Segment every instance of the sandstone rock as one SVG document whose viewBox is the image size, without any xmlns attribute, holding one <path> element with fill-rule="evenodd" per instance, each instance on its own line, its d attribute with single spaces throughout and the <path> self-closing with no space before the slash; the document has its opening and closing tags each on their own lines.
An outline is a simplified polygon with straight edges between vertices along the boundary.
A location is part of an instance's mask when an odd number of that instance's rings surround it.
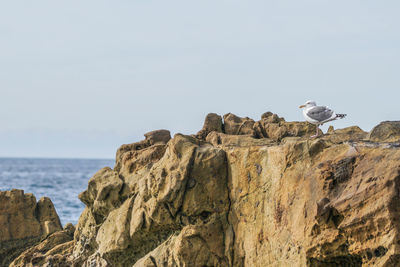
<svg viewBox="0 0 400 267">
<path fill-rule="evenodd" d="M 25 249 L 34 245 L 39 242 L 41 238 L 55 231 L 61 230 L 61 226 L 59 218 L 51 201 L 49 198 L 41 198 L 36 204 L 36 198 L 31 194 L 24 194 L 23 190 L 12 189 L 14 190 L 0 192 L 0 266 L 6 266 Z"/>
<path fill-rule="evenodd" d="M 119 166 L 119 168 L 115 168 L 116 171 L 118 171 L 120 176 L 125 177 L 131 176 L 134 173 L 136 173 L 144 167 L 147 166 L 150 168 L 152 164 L 158 161 L 164 154 L 166 149 L 166 145 L 162 144 L 155 145 L 136 151 L 130 151 L 123 154 Z"/>
<path fill-rule="evenodd" d="M 117 152 L 117 166 L 113 169 L 102 169 L 91 178 L 87 190 L 79 197 L 87 205 L 76 227 L 74 239 L 39 253 L 38 247 L 25 255 L 23 263 L 30 264 L 29 255 L 41 264 L 57 263 L 78 266 L 400 266 L 400 151 L 399 146 L 367 141 L 367 133 L 355 126 L 331 131 L 322 137 L 310 138 L 315 132 L 315 126 L 301 122 L 287 122 L 272 113 L 265 113 L 259 122 L 229 114 L 225 115 L 225 134 L 212 129 L 212 119 L 206 120 L 204 130 L 194 137 L 177 134 L 169 141 L 141 143 L 140 149 L 134 144 Z M 49 238 L 60 232 L 54 232 Z"/>
<path fill-rule="evenodd" d="M 110 214 L 106 221 L 100 228 L 96 240 L 99 245 L 99 251 L 103 258 L 115 265 L 122 265 L 130 261 L 134 262 L 156 247 L 170 235 L 188 223 L 205 220 L 213 213 L 223 213 L 227 211 L 227 194 L 226 187 L 217 186 L 218 183 L 224 185 L 224 175 L 218 175 L 209 180 L 208 170 L 214 166 L 217 172 L 225 172 L 225 168 L 218 167 L 214 164 L 225 164 L 224 155 L 221 150 L 210 147 L 203 152 L 198 149 L 195 140 L 187 136 L 177 135 L 169 144 L 165 156 L 150 169 L 148 176 L 143 177 L 144 181 L 138 186 L 138 194 L 135 199 L 131 198 L 127 200 L 121 208 Z M 127 248 L 131 246 L 130 253 L 121 255 L 121 248 Z M 192 165 L 198 157 L 202 161 L 198 164 Z M 200 195 L 197 191 L 202 191 L 203 198 L 193 198 Z M 112 262 L 115 257 L 120 259 L 116 262 Z M 210 197 L 217 189 L 216 196 Z M 117 222 L 119 226 L 115 228 Z"/>
<path fill-rule="evenodd" d="M 388 240 L 395 240 L 398 232 L 399 223 L 389 226 L 390 217 L 397 216 L 398 208 L 392 211 L 391 203 L 398 201 L 394 185 L 398 179 L 399 165 L 395 163 L 400 159 L 399 151 L 394 149 L 362 149 L 356 158 L 346 158 L 348 145 L 333 145 L 312 156 L 307 152 L 310 141 L 293 140 L 280 145 L 266 148 L 251 147 L 229 150 L 227 154 L 232 178 L 230 185 L 232 209 L 230 214 L 235 234 L 235 260 L 233 266 L 307 266 L 323 266 L 335 262 L 344 266 L 359 266 L 361 262 L 367 266 L 381 266 L 397 255 L 395 242 Z M 329 198 L 331 203 L 321 215 L 321 221 L 317 215 L 317 202 L 324 197 Z M 394 254 L 368 258 L 367 253 L 381 246 Z M 395 169 L 385 170 L 377 166 L 380 158 Z M 373 225 L 377 225 L 380 220 L 382 229 L 372 230 Z M 380 178 L 380 183 L 374 178 L 377 174 Z"/>
<path fill-rule="evenodd" d="M 275 141 L 280 141 L 286 137 L 297 137 L 304 136 L 309 137 L 315 134 L 316 130 L 315 126 L 307 122 L 286 122 L 282 120 L 278 122 L 278 119 L 269 119 L 275 117 L 271 116 L 266 119 L 262 119 L 254 124 L 254 128 L 255 136 L 259 138 L 269 138 Z"/>
<path fill-rule="evenodd" d="M 91 247 L 86 254 L 80 254 L 83 266 L 89 265 L 89 261 L 116 266 L 323 266 L 331 264 L 346 266 L 384 266 L 398 261 L 398 238 L 400 226 L 395 219 L 399 212 L 399 198 L 397 194 L 400 174 L 400 151 L 395 147 L 364 145 L 366 133 L 357 127 L 334 130 L 320 138 L 308 138 L 315 130 L 313 125 L 306 123 L 278 121 L 275 116 L 267 115 L 258 124 L 265 135 L 259 139 L 246 135 L 232 135 L 213 131 L 207 134 L 205 144 L 190 136 L 177 135 L 168 143 L 162 156 L 156 157 L 151 164 L 138 164 L 134 172 L 124 171 L 129 161 L 123 161 L 118 174 L 124 173 L 123 182 L 127 192 L 119 195 L 122 205 L 114 208 L 98 226 L 86 227 L 87 221 L 94 220 L 83 216 L 79 224 L 80 233 L 75 240 L 78 245 L 84 241 Z M 92 214 L 93 202 L 88 202 L 87 214 Z M 140 153 L 132 158 L 141 158 Z"/>
<path fill-rule="evenodd" d="M 75 231 L 75 227 L 72 223 L 68 223 L 64 226 L 63 231 L 64 231 L 69 235 L 74 236 Z"/>
<path fill-rule="evenodd" d="M 145 134 L 144 133 L 145 139 L 145 140 L 149 145 L 162 144 L 166 144 L 171 138 L 170 132 L 167 130 L 157 130 L 149 132 Z"/>
<path fill-rule="evenodd" d="M 219 132 L 223 132 L 223 125 L 221 116 L 218 115 L 214 113 L 210 113 L 206 116 L 205 121 L 203 127 L 196 135 L 196 138 L 203 140 L 205 140 L 207 136 L 209 133 L 214 131 Z"/>
<path fill-rule="evenodd" d="M 50 235 L 45 239 L 37 245 L 32 247 L 25 251 L 16 259 L 10 264 L 10 267 L 41 266 L 71 266 L 67 256 L 72 254 L 74 229 L 72 225 L 68 225 L 64 230 L 55 232 Z"/>
<path fill-rule="evenodd" d="M 251 119 L 247 117 L 243 118 L 237 116 L 231 113 L 230 113 L 223 115 L 224 123 L 224 132 L 225 134 L 236 135 L 254 135 L 254 133 L 253 126 L 255 122 Z"/>
<path fill-rule="evenodd" d="M 87 261 L 90 256 L 94 254 L 97 247 L 97 244 L 95 240 L 99 226 L 96 222 L 94 216 L 91 211 L 87 206 L 82 213 L 80 217 L 74 233 L 74 245 L 72 254 L 74 262 L 77 266 L 81 266 Z"/>
<path fill-rule="evenodd" d="M 229 266 L 229 262 L 224 253 L 224 236 L 223 238 L 224 229 L 223 222 L 214 219 L 206 224 L 200 225 L 190 225 L 186 226 L 180 231 L 179 235 L 174 235 L 148 254 L 136 262 L 132 267 L 139 267 L 146 266 L 150 267 L 163 266 Z"/>
<path fill-rule="evenodd" d="M 37 202 L 36 209 L 36 213 L 35 215 L 40 223 L 42 232 L 44 235 L 48 235 L 57 231 L 61 230 L 62 228 L 60 220 L 56 212 L 53 204 L 49 198 L 47 197 L 43 197 Z"/>
<path fill-rule="evenodd" d="M 99 223 L 103 221 L 110 211 L 120 206 L 121 205 L 120 196 L 120 192 L 123 185 L 123 181 L 119 178 L 118 173 L 107 167 L 97 172 L 89 181 L 87 190 L 83 192 L 79 195 L 79 199 L 88 206 L 92 207 L 92 212 L 95 217 L 97 222 Z"/>
<path fill-rule="evenodd" d="M 266 112 L 261 115 L 261 119 L 266 119 L 273 115 L 273 113 L 268 111 L 269 112 Z"/>
<path fill-rule="evenodd" d="M 278 115 L 271 112 L 266 112 L 261 115 L 261 119 L 268 123 L 277 123 L 286 121 L 284 119 L 284 118 L 279 117 Z"/>
<path fill-rule="evenodd" d="M 206 141 L 208 142 L 215 146 L 224 146 L 235 147 L 239 146 L 240 147 L 245 146 L 243 147 L 254 146 L 265 146 L 277 144 L 272 139 L 266 138 L 258 139 L 248 135 L 229 135 L 221 133 L 213 132 L 212 132 L 207 136 Z"/>
<path fill-rule="evenodd" d="M 361 141 L 367 139 L 367 137 L 368 133 L 364 131 L 360 128 L 357 126 L 350 126 L 352 127 L 342 128 L 344 129 L 333 130 L 322 137 L 321 137 L 323 140 L 335 143 L 348 142 L 357 141 Z"/>
<path fill-rule="evenodd" d="M 152 131 L 145 134 L 144 133 L 145 139 L 145 140 L 131 144 L 125 144 L 120 147 L 117 151 L 116 156 L 116 164 L 115 169 L 118 171 L 121 167 L 121 161 L 125 153 L 130 152 L 141 150 L 148 147 L 158 144 L 165 144 L 171 139 L 170 132 L 167 130 L 155 130 L 157 131 Z"/>
<path fill-rule="evenodd" d="M 400 121 L 384 121 L 379 124 L 373 128 L 368 137 L 371 141 L 378 142 L 400 142 Z"/>
<path fill-rule="evenodd" d="M 32 236 L 40 236 L 41 232 L 40 223 L 35 215 L 36 205 L 36 198 L 31 194 L 24 194 L 23 190 L 12 189 L 14 190 L 0 192 L 0 213 L 1 223 L 0 232 L 1 230 L 0 241 L 6 241 L 16 239 L 21 239 Z"/>
<path fill-rule="evenodd" d="M 188 225 L 195 224 L 206 224 L 212 221 L 226 221 L 229 204 L 226 182 L 226 161 L 224 151 L 209 145 L 199 146 L 198 139 L 177 134 L 168 144 L 164 156 L 148 168 L 144 166 L 124 177 L 123 185 L 130 192 L 127 198 L 120 194 L 116 196 L 122 204 L 113 208 L 109 213 L 104 213 L 105 219 L 96 223 L 96 213 L 95 202 L 101 192 L 96 188 L 105 187 L 100 181 L 105 181 L 109 183 L 116 180 L 117 174 L 108 175 L 112 170 L 103 170 L 96 174 L 90 181 L 88 190 L 81 194 L 81 198 L 88 207 L 79 220 L 75 237 L 74 257 L 79 264 L 88 265 L 90 260 L 98 263 L 104 261 L 113 266 L 125 266 L 138 260 L 167 240 L 171 236 Z M 223 232 L 219 232 L 220 238 L 218 242 L 225 242 Z M 218 229 L 224 230 L 226 223 Z M 213 248 L 207 253 L 215 253 Z M 121 171 L 126 167 L 121 164 Z"/>
</svg>

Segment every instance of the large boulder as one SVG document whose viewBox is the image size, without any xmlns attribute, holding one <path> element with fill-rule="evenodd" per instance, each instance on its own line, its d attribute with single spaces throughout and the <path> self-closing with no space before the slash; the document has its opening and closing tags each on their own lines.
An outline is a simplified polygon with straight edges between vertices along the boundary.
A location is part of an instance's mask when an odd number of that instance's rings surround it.
<svg viewBox="0 0 400 267">
<path fill-rule="evenodd" d="M 40 239 L 54 232 L 62 229 L 60 221 L 55 209 L 50 199 L 45 197 L 41 198 L 37 203 L 35 196 L 29 193 L 25 194 L 23 190 L 12 189 L 14 190 L 0 192 L 0 266 L 6 266 L 24 250 L 38 243 Z"/>
<path fill-rule="evenodd" d="M 377 142 L 400 142 L 400 121 L 384 121 L 379 124 L 372 129 L 368 136 L 370 141 Z"/>
</svg>

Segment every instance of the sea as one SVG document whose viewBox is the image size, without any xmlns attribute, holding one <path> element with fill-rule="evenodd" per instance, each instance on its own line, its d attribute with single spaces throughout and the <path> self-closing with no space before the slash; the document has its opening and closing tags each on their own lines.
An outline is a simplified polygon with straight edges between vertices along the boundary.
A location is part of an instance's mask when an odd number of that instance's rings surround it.
<svg viewBox="0 0 400 267">
<path fill-rule="evenodd" d="M 76 224 L 85 206 L 78 198 L 79 193 L 87 189 L 89 179 L 100 169 L 107 166 L 113 168 L 114 164 L 114 160 L 110 159 L 50 159 L 28 158 L 0 158 L 0 191 L 15 189 L 22 189 L 26 193 L 33 193 L 38 201 L 43 196 L 49 197 L 52 201 L 60 218 L 62 224 L 71 223 Z"/>
</svg>

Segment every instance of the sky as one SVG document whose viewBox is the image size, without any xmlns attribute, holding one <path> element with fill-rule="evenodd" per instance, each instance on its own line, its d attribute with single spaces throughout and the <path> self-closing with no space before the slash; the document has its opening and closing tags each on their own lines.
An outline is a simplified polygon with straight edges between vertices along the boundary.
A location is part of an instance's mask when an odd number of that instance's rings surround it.
<svg viewBox="0 0 400 267">
<path fill-rule="evenodd" d="M 308 100 L 315 100 L 318 104 L 327 105 L 339 113 L 348 113 L 345 119 L 331 123 L 336 129 L 357 125 L 367 132 L 383 120 L 400 120 L 400 30 L 399 1 L 347 1 L 308 0 L 216 1 L 203 0 L 199 1 L 107 1 L 101 0 L 73 1 L 20 1 L 0 2 L 0 157 L 114 158 L 116 150 L 121 144 L 141 141 L 144 133 L 158 129 L 168 129 L 173 133 L 193 134 L 201 129 L 207 113 L 214 112 L 222 115 L 229 112 L 259 120 L 262 113 L 272 111 L 290 121 L 304 121 L 299 106 Z"/>
</svg>

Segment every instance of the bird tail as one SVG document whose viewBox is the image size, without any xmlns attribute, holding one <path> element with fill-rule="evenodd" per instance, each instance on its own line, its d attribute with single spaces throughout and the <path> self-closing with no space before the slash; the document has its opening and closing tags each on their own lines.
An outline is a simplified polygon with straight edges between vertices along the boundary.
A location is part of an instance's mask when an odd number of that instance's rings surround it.
<svg viewBox="0 0 400 267">
<path fill-rule="evenodd" d="M 341 119 L 347 116 L 347 114 L 336 114 L 336 118 L 340 118 Z"/>
</svg>

